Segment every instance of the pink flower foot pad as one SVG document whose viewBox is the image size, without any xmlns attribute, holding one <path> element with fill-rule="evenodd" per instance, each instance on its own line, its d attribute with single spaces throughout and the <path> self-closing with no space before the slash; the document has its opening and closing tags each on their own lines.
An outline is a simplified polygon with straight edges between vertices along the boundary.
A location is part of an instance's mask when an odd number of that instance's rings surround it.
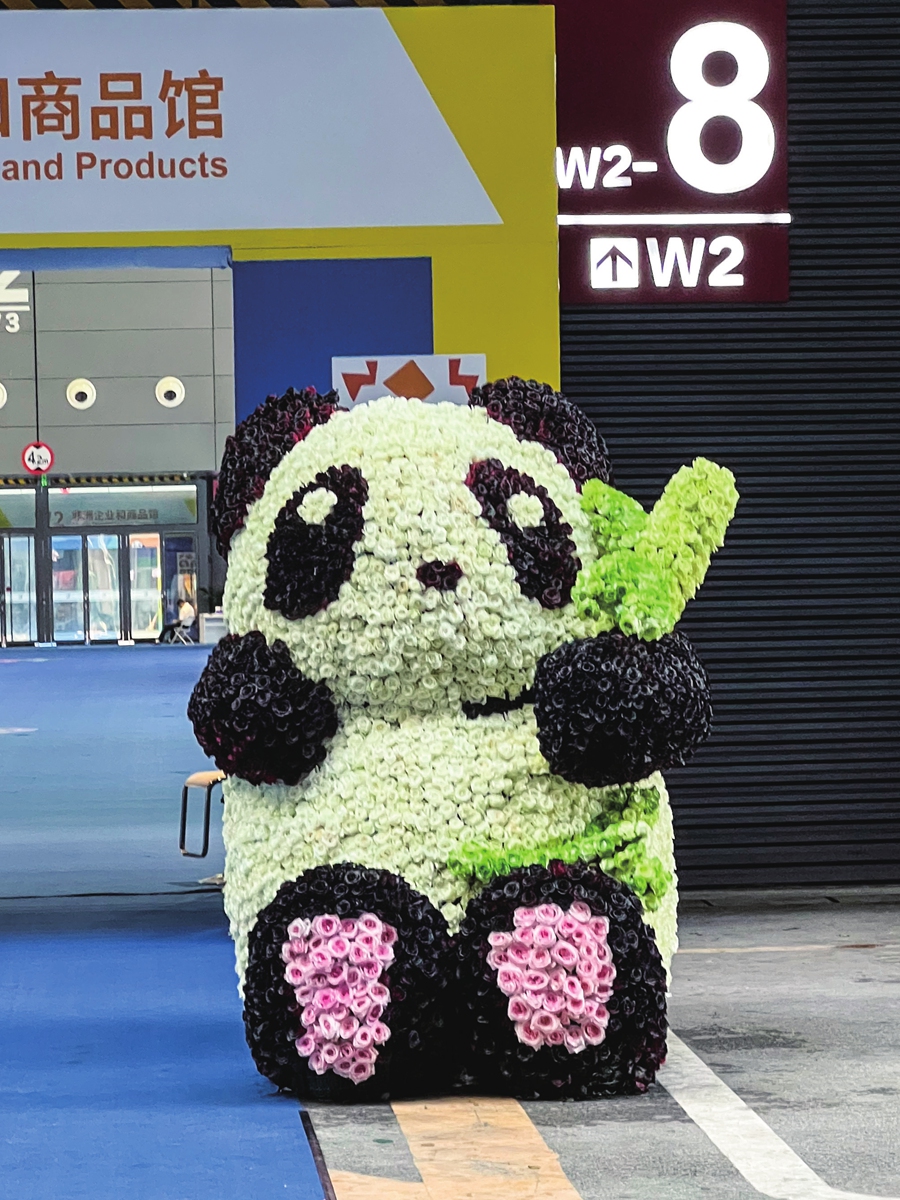
<svg viewBox="0 0 900 1200">
<path fill-rule="evenodd" d="M 288 926 L 289 941 L 283 943 L 284 977 L 291 986 L 301 1010 L 302 1035 L 294 1041 L 298 1053 L 319 1076 L 329 1071 L 360 1084 L 374 1073 L 379 1048 L 390 1036 L 390 1030 L 381 1019 L 390 1001 L 390 990 L 380 980 L 393 962 L 397 930 L 370 912 L 353 920 L 327 914 L 310 919 L 296 919 Z"/>
<path fill-rule="evenodd" d="M 609 1019 L 606 1003 L 612 993 L 616 972 L 607 938 L 610 924 L 605 916 L 595 917 L 586 903 L 575 900 L 566 913 L 556 904 L 543 904 L 535 908 L 519 907 L 513 911 L 513 930 L 493 932 L 488 936 L 491 947 L 486 962 L 497 971 L 496 985 L 509 999 L 507 1011 L 521 1042 L 536 1050 L 544 1046 L 563 1046 L 573 1055 L 590 1046 L 597 1046 L 604 1040 Z"/>
</svg>

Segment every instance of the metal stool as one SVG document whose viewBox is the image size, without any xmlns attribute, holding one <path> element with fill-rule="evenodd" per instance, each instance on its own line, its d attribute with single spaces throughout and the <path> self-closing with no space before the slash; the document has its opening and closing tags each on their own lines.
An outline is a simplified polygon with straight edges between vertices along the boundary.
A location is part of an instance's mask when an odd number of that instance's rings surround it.
<svg viewBox="0 0 900 1200">
<path fill-rule="evenodd" d="M 217 770 L 195 772 L 186 779 L 182 793 L 179 842 L 179 848 L 182 856 L 201 858 L 207 856 L 209 845 L 211 796 L 215 786 L 223 781 L 226 777 L 224 772 Z M 202 849 L 200 853 L 189 852 L 186 848 L 186 835 L 189 791 L 191 787 L 205 788 L 204 828 Z M 224 803 L 224 794 L 221 801 Z"/>
</svg>

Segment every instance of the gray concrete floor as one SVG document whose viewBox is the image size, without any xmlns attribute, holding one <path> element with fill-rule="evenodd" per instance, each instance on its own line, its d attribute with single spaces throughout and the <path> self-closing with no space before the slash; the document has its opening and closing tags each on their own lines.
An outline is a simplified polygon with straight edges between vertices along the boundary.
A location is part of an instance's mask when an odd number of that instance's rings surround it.
<svg viewBox="0 0 900 1200">
<path fill-rule="evenodd" d="M 682 951 L 675 960 L 670 1013 L 672 1028 L 829 1186 L 875 1196 L 900 1196 L 900 889 L 839 889 L 827 893 L 710 893 L 685 897 L 681 915 Z M 660 1085 L 647 1095 L 586 1103 L 528 1103 L 523 1106 L 584 1200 L 748 1200 L 759 1197 Z M 333 1108 L 317 1105 L 310 1109 L 329 1168 L 410 1181 L 420 1177 L 389 1106 Z"/>
</svg>

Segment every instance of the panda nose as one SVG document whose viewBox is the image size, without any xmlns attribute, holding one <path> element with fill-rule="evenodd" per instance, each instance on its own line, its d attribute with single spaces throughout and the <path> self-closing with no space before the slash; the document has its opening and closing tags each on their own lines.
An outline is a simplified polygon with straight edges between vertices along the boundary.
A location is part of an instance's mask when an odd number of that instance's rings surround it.
<svg viewBox="0 0 900 1200">
<path fill-rule="evenodd" d="M 445 563 L 436 560 L 421 564 L 416 571 L 416 576 L 425 588 L 432 587 L 442 591 L 454 591 L 463 575 L 463 571 L 456 562 Z"/>
</svg>

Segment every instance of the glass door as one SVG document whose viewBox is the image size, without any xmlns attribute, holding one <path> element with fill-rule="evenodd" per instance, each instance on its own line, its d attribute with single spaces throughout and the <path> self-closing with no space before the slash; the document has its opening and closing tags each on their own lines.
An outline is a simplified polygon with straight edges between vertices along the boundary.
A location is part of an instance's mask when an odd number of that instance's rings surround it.
<svg viewBox="0 0 900 1200">
<path fill-rule="evenodd" d="M 37 640 L 37 602 L 35 572 L 34 538 L 30 536 L 4 535 L 0 541 L 0 553 L 2 557 L 2 596 L 0 602 L 0 633 L 6 644 L 29 643 Z"/>
<path fill-rule="evenodd" d="M 128 534 L 129 554 L 131 636 L 133 640 L 156 640 L 162 631 L 163 603 L 161 549 L 161 535 L 157 533 Z"/>
<path fill-rule="evenodd" d="M 121 611 L 119 577 L 119 536 L 110 534 L 86 535 L 87 575 L 89 623 L 89 637 L 91 642 L 116 641 L 121 637 Z"/>
<path fill-rule="evenodd" d="M 83 541 L 81 535 L 51 537 L 53 640 L 57 642 L 85 642 L 85 625 Z"/>
</svg>

